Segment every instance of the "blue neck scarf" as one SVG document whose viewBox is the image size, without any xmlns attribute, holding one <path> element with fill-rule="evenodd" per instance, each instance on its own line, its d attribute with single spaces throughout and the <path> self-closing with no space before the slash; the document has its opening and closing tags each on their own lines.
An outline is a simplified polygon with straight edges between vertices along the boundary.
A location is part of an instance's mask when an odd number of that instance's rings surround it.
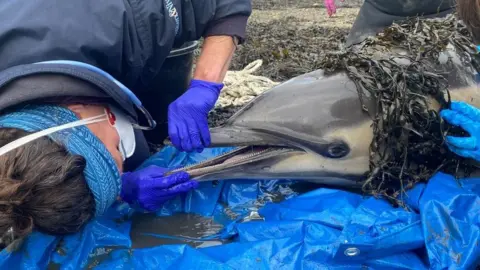
<svg viewBox="0 0 480 270">
<path fill-rule="evenodd" d="M 94 196 L 96 207 L 96 216 L 102 215 L 115 201 L 121 189 L 121 181 L 119 171 L 113 158 L 102 142 L 85 126 L 81 126 L 58 131 L 48 135 L 51 139 L 60 144 L 65 146 L 69 153 L 83 156 L 86 160 L 86 167 L 84 171 L 84 175 L 87 183 Z M 0 116 L 0 127 L 15 128 L 21 129 L 30 132 L 34 132 L 72 122 L 79 120 L 73 112 L 66 108 L 58 106 L 44 105 L 28 105 L 20 110 Z M 24 146 L 28 147 L 28 143 Z"/>
</svg>

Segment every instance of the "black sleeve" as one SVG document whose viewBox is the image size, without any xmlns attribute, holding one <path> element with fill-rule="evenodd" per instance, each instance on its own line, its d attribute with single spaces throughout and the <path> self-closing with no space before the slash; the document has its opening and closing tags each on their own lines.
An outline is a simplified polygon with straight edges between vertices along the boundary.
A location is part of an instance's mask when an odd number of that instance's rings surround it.
<svg viewBox="0 0 480 270">
<path fill-rule="evenodd" d="M 155 76 L 165 59 L 174 45 L 178 46 L 186 42 L 197 40 L 202 37 L 216 35 L 226 35 L 237 36 L 240 42 L 244 40 L 247 20 L 252 11 L 250 0 L 123 0 L 128 2 L 127 10 L 131 10 L 133 18 L 128 27 L 128 35 L 124 36 L 134 40 L 126 44 L 125 49 L 131 44 L 139 44 L 141 48 L 141 61 L 144 65 L 140 81 L 145 82 Z M 130 52 L 126 52 L 125 56 L 129 56 Z"/>
<path fill-rule="evenodd" d="M 195 40 L 201 37 L 220 35 L 236 36 L 241 44 L 245 39 L 245 34 L 247 21 L 252 12 L 251 1 L 247 0 L 199 0 L 183 1 L 179 0 L 177 5 L 180 9 L 181 25 L 179 34 L 177 37 L 177 42 L 182 43 L 189 40 Z"/>
<path fill-rule="evenodd" d="M 159 9 L 154 13 L 147 10 L 153 6 L 147 3 L 163 2 L 150 0 L 141 1 L 117 0 L 73 0 L 69 1 L 55 0 L 19 1 L 0 0 L 0 16 L 3 22 L 0 27 L 0 70 L 19 65 L 50 60 L 70 60 L 79 61 L 94 65 L 106 71 L 130 87 L 143 78 L 148 77 L 151 71 L 144 69 L 153 61 L 158 60 L 152 58 L 154 48 L 164 47 L 167 51 L 172 42 L 167 41 L 173 37 L 167 35 L 164 39 L 152 40 L 152 36 L 149 31 L 161 33 L 162 29 L 152 26 L 157 25 L 167 30 L 168 26 L 158 14 L 163 11 Z M 147 25 L 147 21 L 153 22 Z"/>
<path fill-rule="evenodd" d="M 91 64 L 103 69 L 131 88 L 149 84 L 158 72 L 174 45 L 198 39 L 203 36 L 216 35 L 233 35 L 243 39 L 247 20 L 251 12 L 251 3 L 247 0 L 71 0 L 50 0 L 20 1 L 0 0 L 0 16 L 2 20 L 0 27 L 0 71 L 13 66 L 49 60 L 75 60 Z"/>
</svg>

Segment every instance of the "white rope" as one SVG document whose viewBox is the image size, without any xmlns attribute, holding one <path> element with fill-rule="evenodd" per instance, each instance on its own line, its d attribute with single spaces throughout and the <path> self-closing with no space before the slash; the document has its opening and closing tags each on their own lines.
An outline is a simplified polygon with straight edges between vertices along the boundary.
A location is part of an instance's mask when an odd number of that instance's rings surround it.
<svg viewBox="0 0 480 270">
<path fill-rule="evenodd" d="M 263 60 L 256 60 L 246 66 L 243 70 L 237 71 L 228 71 L 224 80 L 224 87 L 216 104 L 215 108 L 224 108 L 230 106 L 240 106 L 244 105 L 257 96 L 269 89 L 279 84 L 263 76 L 253 75 L 263 64 Z"/>
</svg>

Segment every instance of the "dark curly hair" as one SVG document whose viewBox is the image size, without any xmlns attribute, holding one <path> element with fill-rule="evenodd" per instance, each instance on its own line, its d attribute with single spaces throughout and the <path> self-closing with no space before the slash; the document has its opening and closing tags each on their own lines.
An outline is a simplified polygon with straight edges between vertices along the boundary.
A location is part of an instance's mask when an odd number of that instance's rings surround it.
<svg viewBox="0 0 480 270">
<path fill-rule="evenodd" d="M 77 232 L 95 215 L 95 203 L 93 195 L 87 185 L 83 172 L 87 162 L 82 156 L 70 154 L 63 146 L 56 143 L 48 137 L 43 137 L 20 147 L 0 157 L 0 248 L 4 249 L 11 244 L 20 242 L 34 230 L 55 235 L 63 235 Z M 0 128 L 0 147 L 18 138 L 28 135 L 29 133 L 19 129 L 9 128 Z"/>
</svg>

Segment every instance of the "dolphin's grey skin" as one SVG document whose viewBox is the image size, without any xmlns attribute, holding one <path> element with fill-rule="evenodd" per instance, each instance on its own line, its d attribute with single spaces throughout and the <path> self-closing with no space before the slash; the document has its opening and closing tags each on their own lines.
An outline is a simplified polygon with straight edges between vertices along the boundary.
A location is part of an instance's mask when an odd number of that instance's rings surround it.
<svg viewBox="0 0 480 270">
<path fill-rule="evenodd" d="M 243 148 L 235 152 L 190 167 L 177 169 L 186 171 L 195 179 L 199 181 L 234 179 L 296 179 L 325 184 L 329 186 L 355 188 L 361 186 L 369 167 L 369 147 L 373 137 L 372 122 L 369 114 L 362 110 L 355 85 L 344 72 L 326 77 L 321 69 L 294 78 L 271 89 L 255 99 L 229 119 L 224 126 L 211 129 L 212 147 L 223 146 L 238 146 Z M 446 77 L 449 82 L 452 99 L 465 101 L 480 108 L 480 90 L 475 84 L 473 71 L 455 51 L 454 47 L 447 47 L 447 51 L 441 54 L 438 60 L 441 64 L 436 66 L 448 72 Z M 432 108 L 438 109 L 438 104 L 432 100 L 431 104 Z M 367 107 L 372 113 L 373 106 L 367 102 Z"/>
<path fill-rule="evenodd" d="M 368 148 L 373 136 L 370 116 L 362 111 L 355 86 L 344 73 L 325 78 L 322 71 L 316 71 L 295 78 L 280 85 L 260 96 L 236 114 L 223 127 L 211 129 L 212 146 L 251 145 L 263 145 L 284 146 L 298 150 L 275 155 L 270 158 L 244 164 L 240 166 L 199 176 L 197 180 L 206 180 L 230 178 L 255 178 L 260 179 L 277 178 L 302 179 L 329 184 L 352 185 L 352 181 L 346 179 L 360 180 L 368 168 Z"/>
<path fill-rule="evenodd" d="M 177 169 L 189 172 L 193 179 L 200 181 L 235 179 L 297 179 L 339 187 L 355 188 L 360 186 L 365 174 L 369 169 L 369 147 L 373 137 L 370 115 L 362 110 L 355 85 L 344 72 L 326 77 L 321 69 L 292 79 L 271 89 L 255 99 L 229 119 L 224 126 L 211 129 L 212 147 L 225 146 L 245 146 L 231 156 L 217 158 L 192 167 Z M 450 83 L 460 88 L 451 90 L 452 99 L 466 101 L 476 106 L 480 106 L 480 92 L 470 76 L 464 75 L 461 80 L 452 79 Z M 372 112 L 373 106 L 367 102 L 367 108 Z M 434 101 L 431 107 L 435 107 Z"/>
<path fill-rule="evenodd" d="M 239 178 L 246 179 L 263 179 L 276 178 L 301 179 L 329 184 L 336 184 L 352 186 L 352 180 L 359 180 L 368 169 L 368 148 L 372 138 L 371 120 L 368 114 L 362 112 L 355 86 L 344 73 L 329 77 L 324 77 L 323 72 L 319 70 L 295 78 L 275 87 L 253 100 L 245 107 L 232 116 L 223 127 L 211 129 L 212 147 L 223 146 L 281 146 L 266 154 L 245 159 L 246 162 L 237 165 L 227 162 L 209 169 L 187 169 L 194 179 L 202 181 Z M 255 153 L 257 148 L 246 148 L 249 154 Z M 243 155 L 236 155 L 237 159 Z"/>
</svg>

